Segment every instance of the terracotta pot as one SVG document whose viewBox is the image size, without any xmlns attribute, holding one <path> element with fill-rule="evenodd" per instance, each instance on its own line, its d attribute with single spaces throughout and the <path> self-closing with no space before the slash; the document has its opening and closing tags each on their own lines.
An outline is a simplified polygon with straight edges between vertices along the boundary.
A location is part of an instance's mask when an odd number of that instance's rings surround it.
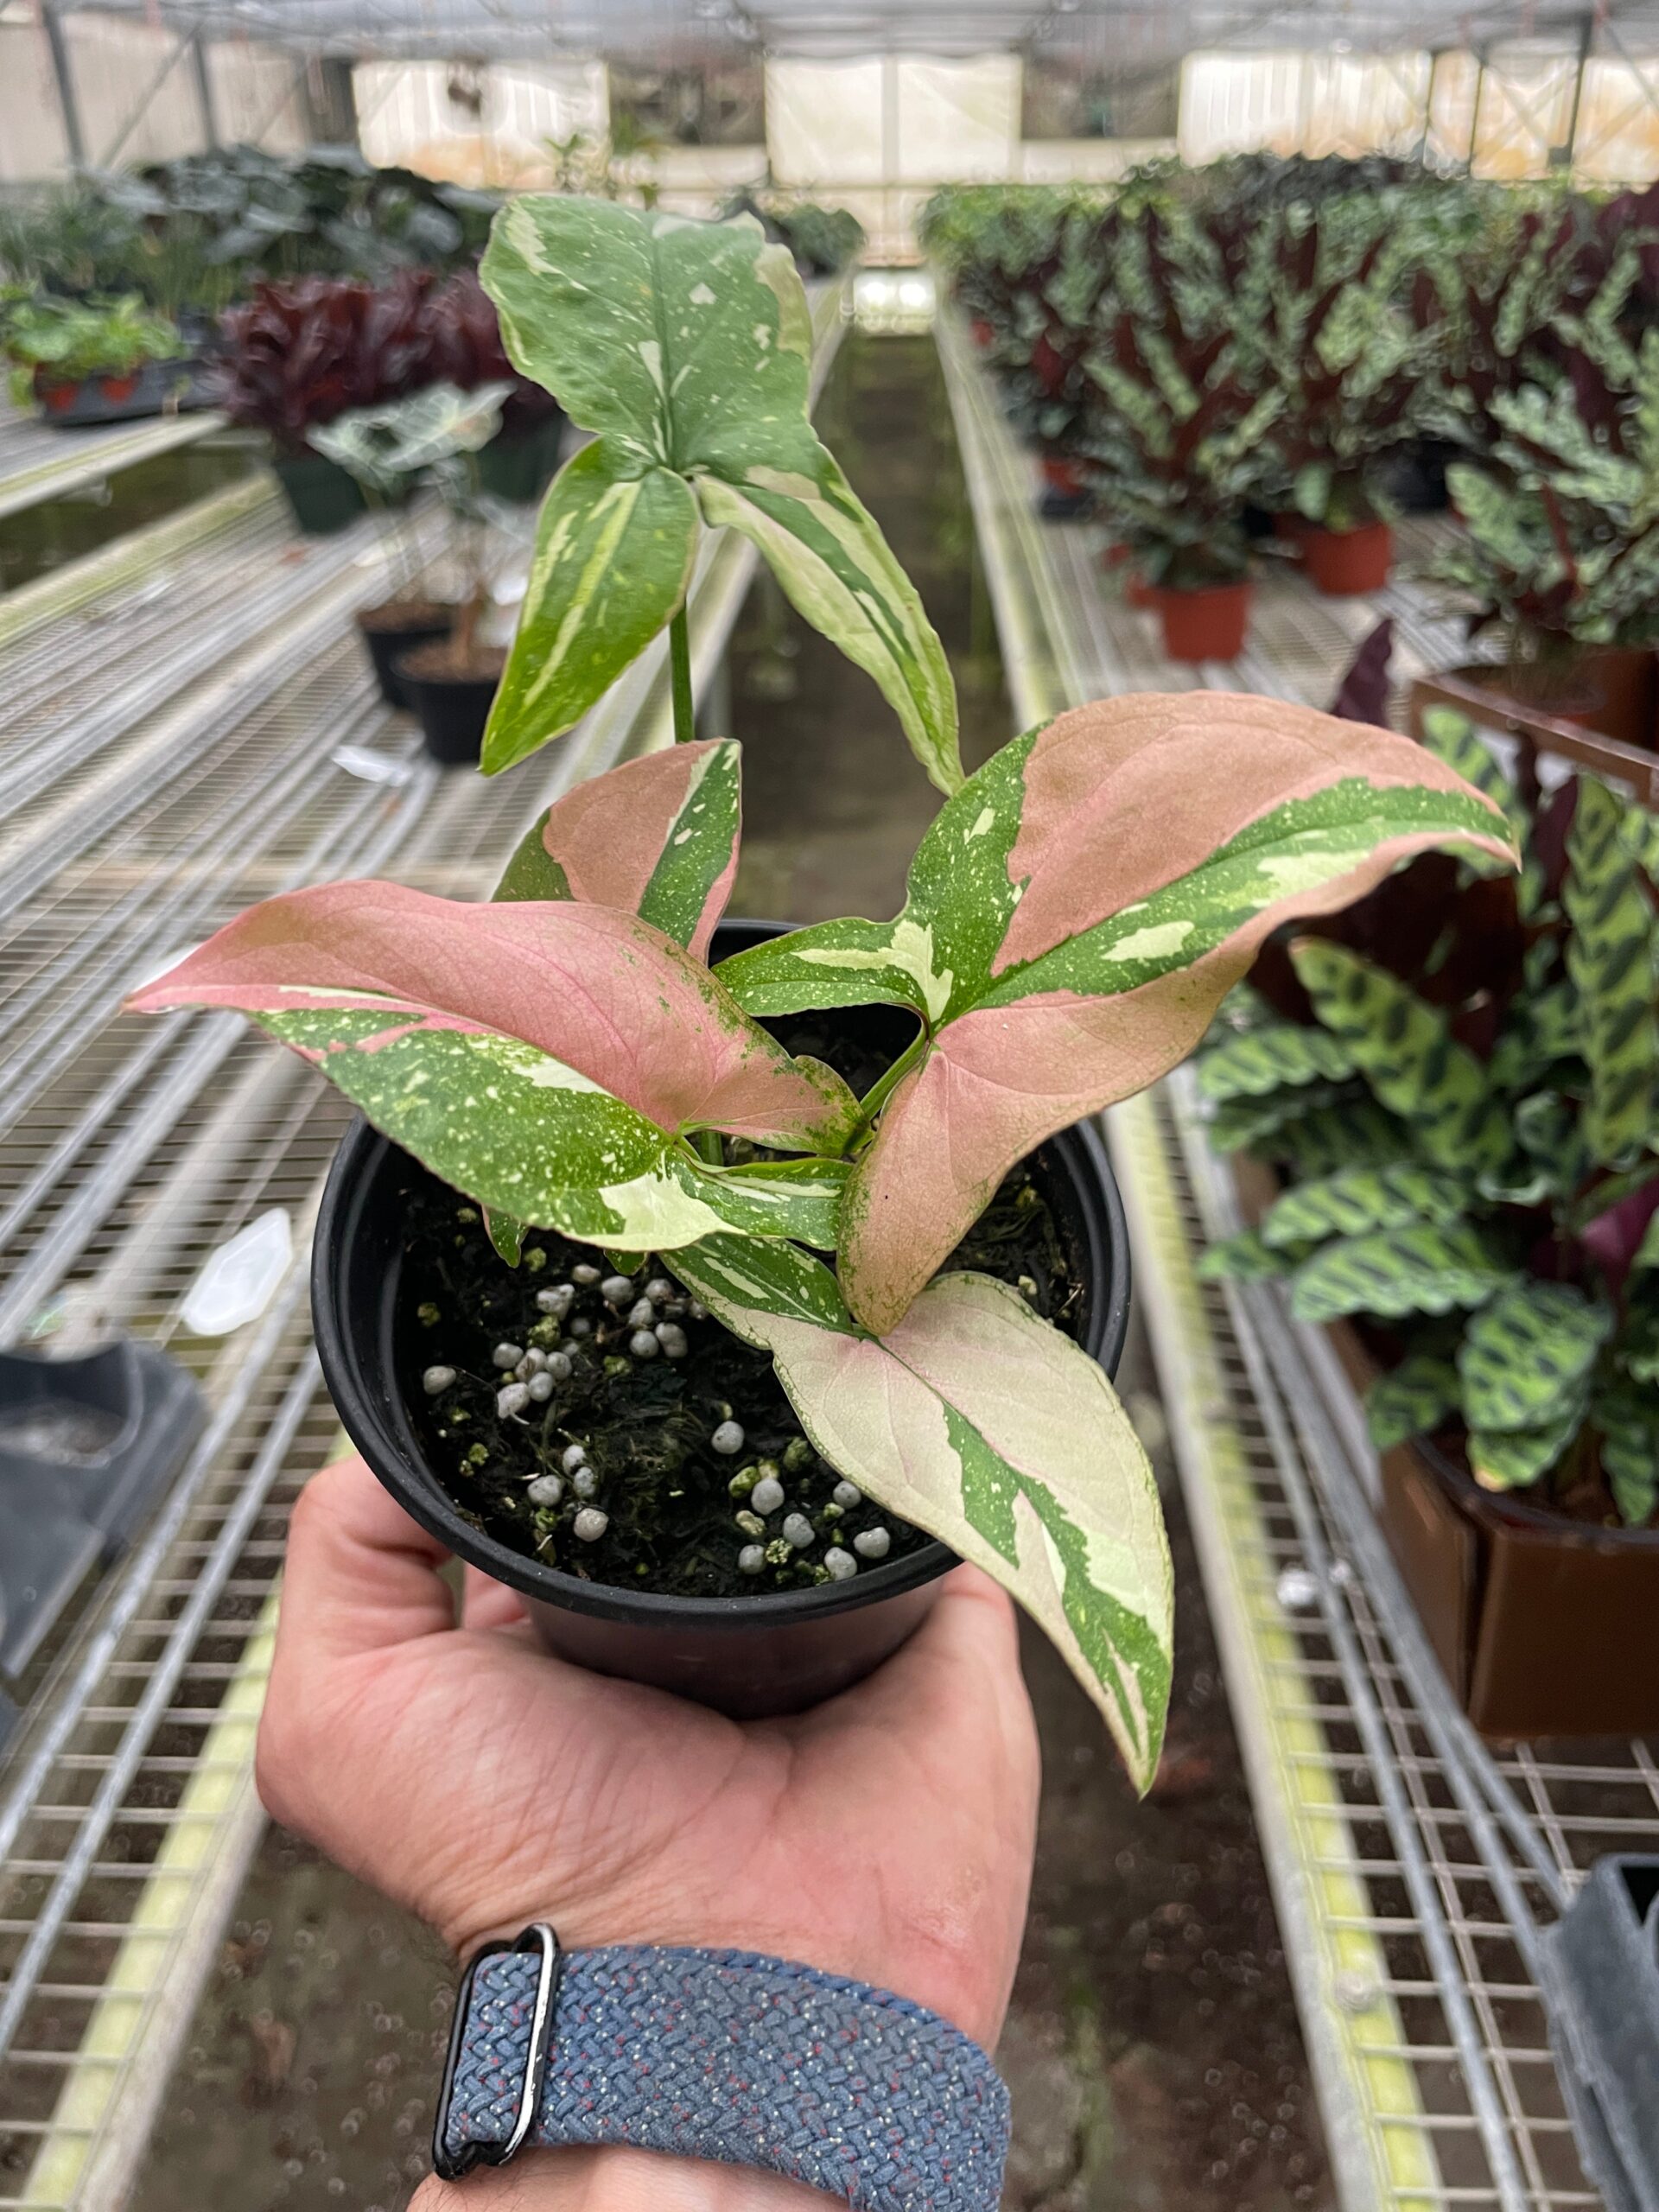
<svg viewBox="0 0 1659 2212">
<path fill-rule="evenodd" d="M 1316 527 L 1300 514 L 1293 512 L 1275 512 L 1271 518 L 1273 538 L 1292 549 L 1292 557 L 1301 559 L 1305 552 L 1307 540 Z"/>
<path fill-rule="evenodd" d="M 1340 531 L 1310 526 L 1302 542 L 1304 563 L 1320 593 L 1333 596 L 1357 595 L 1382 588 L 1388 582 L 1392 563 L 1393 540 L 1391 529 L 1386 523 L 1374 522 L 1353 530 Z"/>
<path fill-rule="evenodd" d="M 1152 596 L 1161 620 L 1165 652 L 1171 659 L 1184 663 L 1235 659 L 1243 648 L 1253 589 L 1249 581 L 1186 590 L 1157 587 Z"/>
<path fill-rule="evenodd" d="M 1659 1642 L 1652 1630 L 1659 1613 L 1659 1531 L 1592 1527 L 1525 1503 L 1516 1494 L 1488 1495 L 1444 1451 L 1427 1443 L 1397 1447 L 1382 1456 L 1382 1524 L 1442 1667 L 1472 1723 L 1485 1734 L 1506 1738 L 1643 1735 L 1659 1730 Z"/>
<path fill-rule="evenodd" d="M 121 404 L 130 399 L 137 389 L 138 380 L 137 375 L 129 373 L 124 375 L 109 375 L 99 378 L 99 388 L 104 398 L 111 404 Z"/>
<path fill-rule="evenodd" d="M 1124 592 L 1125 601 L 1130 607 L 1142 611 L 1156 611 L 1160 603 L 1159 588 L 1148 582 L 1138 571 L 1132 570 L 1127 579 Z"/>
<path fill-rule="evenodd" d="M 73 404 L 79 387 L 74 381 L 52 377 L 37 366 L 33 375 L 33 388 L 35 397 L 45 411 L 54 414 L 65 412 Z"/>
</svg>

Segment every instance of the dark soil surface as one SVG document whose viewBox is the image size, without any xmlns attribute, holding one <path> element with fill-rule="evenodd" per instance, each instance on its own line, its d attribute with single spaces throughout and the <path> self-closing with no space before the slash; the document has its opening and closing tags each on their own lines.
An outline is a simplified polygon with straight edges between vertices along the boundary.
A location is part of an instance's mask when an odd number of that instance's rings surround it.
<svg viewBox="0 0 1659 2212">
<path fill-rule="evenodd" d="M 357 611 L 356 620 L 359 627 L 366 632 L 394 635 L 412 629 L 427 628 L 453 620 L 458 610 L 454 603 L 407 599 L 392 601 Z"/>
<path fill-rule="evenodd" d="M 1040 1636 L 1026 1637 L 1026 1662 L 1046 1756 L 1040 1840 L 1026 1951 L 999 2058 L 1014 2093 L 1015 2133 L 1007 2212 L 1324 2212 L 1334 2201 L 1294 2011 L 1185 1516 L 1159 1441 L 1163 1426 L 1149 1371 L 1133 1343 L 1118 1379 L 1165 1482 L 1176 1567 L 1178 1638 L 1169 1748 L 1152 1796 L 1138 1803 L 1088 1702 Z M 454 1975 L 429 1935 L 278 1830 L 264 1845 L 133 2198 L 133 2212 L 210 2204 L 219 2212 L 399 2212 L 423 2171 Z M 872 683 L 758 588 L 734 660 L 734 731 L 746 744 L 746 858 L 732 911 L 801 920 L 896 911 L 909 852 L 937 803 Z M 1009 730 L 941 382 L 928 340 L 849 338 L 819 414 L 827 437 L 918 584 L 958 676 L 969 759 L 979 761 Z"/>
<path fill-rule="evenodd" d="M 507 658 L 504 649 L 479 646 L 465 649 L 451 640 L 440 640 L 418 647 L 404 658 L 404 673 L 421 681 L 433 683 L 476 683 L 499 680 Z"/>
</svg>

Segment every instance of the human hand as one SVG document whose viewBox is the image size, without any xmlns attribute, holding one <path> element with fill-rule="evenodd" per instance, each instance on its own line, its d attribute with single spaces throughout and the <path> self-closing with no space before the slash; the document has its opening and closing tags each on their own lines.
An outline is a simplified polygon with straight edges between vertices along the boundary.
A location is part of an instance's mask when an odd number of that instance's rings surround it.
<svg viewBox="0 0 1659 2212">
<path fill-rule="evenodd" d="M 941 2014 L 987 2048 L 996 2041 L 1018 1955 L 1034 1842 L 1039 1759 L 1009 1601 L 985 1575 L 957 1568 L 917 1635 L 864 1684 L 798 1718 L 740 1724 L 664 1693 L 589 1674 L 541 1650 L 512 1592 L 469 1571 L 459 1625 L 439 1544 L 404 1515 L 359 1460 L 328 1468 L 306 1488 L 293 1521 L 275 1662 L 259 1741 L 259 1790 L 271 1815 L 430 1923 L 459 1954 L 545 1918 L 572 1949 L 615 1942 L 741 1948 L 795 1960 L 893 1990 Z M 821 2202 L 796 2185 L 628 2152 L 556 2153 L 561 2206 L 672 2205 L 759 2208 Z M 469 2205 L 528 2206 L 537 2162 L 465 2190 Z M 648 2158 L 650 2194 L 616 2186 Z M 431 2183 L 422 2212 L 437 2212 L 451 2193 Z"/>
</svg>

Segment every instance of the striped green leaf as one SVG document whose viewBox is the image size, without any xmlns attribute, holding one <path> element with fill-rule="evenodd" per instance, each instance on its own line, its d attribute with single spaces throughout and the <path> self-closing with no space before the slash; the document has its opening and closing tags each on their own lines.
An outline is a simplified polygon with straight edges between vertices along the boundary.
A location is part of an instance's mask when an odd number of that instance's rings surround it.
<svg viewBox="0 0 1659 2212">
<path fill-rule="evenodd" d="M 1200 1257 L 1198 1271 L 1202 1281 L 1258 1281 L 1284 1276 L 1293 1263 L 1293 1255 L 1285 1250 L 1268 1246 L 1259 1229 L 1249 1228 L 1211 1244 Z"/>
<path fill-rule="evenodd" d="M 1206 1123 L 1212 1147 L 1222 1154 L 1245 1149 L 1260 1157 L 1295 1158 L 1296 1132 L 1321 1112 L 1339 1113 L 1346 1109 L 1382 1110 L 1357 1093 L 1353 1084 L 1310 1080 L 1306 1085 L 1287 1087 L 1256 1098 L 1244 1093 L 1220 1102 L 1211 1112 Z"/>
<path fill-rule="evenodd" d="M 545 811 L 523 838 L 493 894 L 498 900 L 581 900 L 632 912 L 703 959 L 735 876 L 741 823 L 741 747 L 731 740 L 678 744 L 579 785 Z"/>
<path fill-rule="evenodd" d="M 1505 1287 L 1471 1319 L 1456 1354 L 1463 1409 L 1471 1427 L 1484 1432 L 1541 1428 L 1556 1421 L 1564 1408 L 1582 1399 L 1585 1379 L 1614 1325 L 1611 1313 L 1570 1285 L 1526 1279 Z"/>
<path fill-rule="evenodd" d="M 1387 1319 L 1420 1313 L 1436 1313 L 1478 1306 L 1516 1274 L 1515 1267 L 1469 1225 L 1414 1224 L 1338 1241 L 1324 1248 L 1303 1265 L 1293 1281 L 1292 1308 L 1300 1319 L 1319 1323 L 1357 1313 Z"/>
<path fill-rule="evenodd" d="M 1325 1030 L 1286 1022 L 1233 1035 L 1202 1055 L 1195 1067 L 1198 1089 L 1204 1096 L 1218 1102 L 1241 1096 L 1260 1097 L 1282 1085 L 1297 1085 L 1321 1079 L 1336 1082 L 1353 1073 L 1353 1060 L 1339 1039 Z"/>
<path fill-rule="evenodd" d="M 1378 1450 L 1384 1450 L 1414 1437 L 1433 1432 L 1459 1405 L 1459 1381 L 1452 1361 L 1415 1353 L 1373 1382 L 1366 1395 L 1365 1409 L 1369 1433 Z"/>
<path fill-rule="evenodd" d="M 1651 1392 L 1618 1387 L 1596 1394 L 1591 1413 L 1599 1433 L 1601 1466 L 1624 1525 L 1638 1528 L 1647 1525 L 1659 1507 L 1659 1399 Z"/>
<path fill-rule="evenodd" d="M 1543 1424 L 1529 1428 L 1470 1430 L 1466 1446 L 1472 1473 L 1481 1487 L 1496 1491 L 1530 1486 L 1553 1469 L 1581 1430 L 1588 1408 L 1588 1393 L 1581 1392 Z"/>
<path fill-rule="evenodd" d="M 1422 743 L 1466 782 L 1483 792 L 1510 820 L 1518 835 L 1524 832 L 1528 817 L 1516 787 L 1466 715 L 1448 706 L 1435 703 L 1424 709 Z"/>
<path fill-rule="evenodd" d="M 1352 1168 L 1375 1168 L 1410 1162 L 1414 1149 L 1405 1126 L 1369 1096 L 1317 1107 L 1304 1116 L 1284 1117 L 1249 1143 L 1250 1156 L 1286 1165 L 1314 1179 Z"/>
<path fill-rule="evenodd" d="M 1585 1116 L 1586 1135 L 1597 1159 L 1619 1165 L 1654 1131 L 1659 1096 L 1659 1020 L 1656 1020 L 1655 916 L 1652 903 L 1621 843 L 1622 806 L 1603 784 L 1582 776 L 1567 845 L 1568 868 L 1562 897 L 1573 928 L 1565 950 L 1568 974 L 1579 1000 L 1580 1046 L 1590 1070 L 1592 1093 Z"/>
<path fill-rule="evenodd" d="M 1032 1312 L 1020 1294 L 986 1276 L 958 1273 L 934 1279 L 892 1330 L 878 1338 L 856 1324 L 829 1271 L 792 1247 L 715 1237 L 676 1257 L 676 1272 L 736 1335 L 768 1351 L 808 1437 L 833 1465 L 893 1513 L 938 1535 L 1002 1584 L 1049 1635 L 1104 1717 L 1139 1787 L 1151 1783 L 1161 1745 L 1172 1666 L 1172 1570 L 1154 1476 L 1129 1421 L 1099 1364 Z"/>
<path fill-rule="evenodd" d="M 1319 939 L 1307 939 L 1293 948 L 1292 959 L 1322 1021 L 1344 1046 L 1380 1103 L 1412 1127 L 1430 1158 L 1440 1167 L 1467 1172 L 1500 1168 L 1512 1148 L 1507 1118 L 1479 1061 L 1452 1038 L 1446 1013 L 1423 1001 L 1392 976 L 1344 947 Z"/>
<path fill-rule="evenodd" d="M 1416 1220 L 1445 1226 L 1459 1219 L 1465 1210 L 1468 1192 L 1460 1179 L 1408 1162 L 1374 1168 L 1352 1168 L 1295 1185 L 1274 1204 L 1262 1227 L 1266 1243 L 1275 1249 L 1319 1241 L 1331 1236 L 1354 1236 L 1372 1230 L 1395 1228 Z"/>
<path fill-rule="evenodd" d="M 750 217 L 716 225 L 578 196 L 523 194 L 498 213 L 480 270 L 515 365 L 557 395 L 575 423 L 598 435 L 557 478 L 548 497 L 521 621 L 486 736 L 484 767 L 500 769 L 571 725 L 683 604 L 701 521 L 736 528 L 758 545 L 798 610 L 876 680 L 931 779 L 947 793 L 962 784 L 955 696 L 947 659 L 916 592 L 809 422 L 810 321 L 804 290 L 786 249 L 770 245 Z"/>
<path fill-rule="evenodd" d="M 724 963 L 720 972 L 741 1003 L 758 1014 L 885 1000 L 915 1011 L 924 1032 L 891 1090 L 842 1208 L 842 1274 L 854 1309 L 873 1328 L 890 1327 L 987 1203 L 1009 1166 L 1054 1130 L 1141 1089 L 1190 1052 L 1268 934 L 1287 919 L 1344 906 L 1411 855 L 1442 844 L 1510 853 L 1492 806 L 1409 741 L 1280 702 L 1197 692 L 1112 700 L 1075 710 L 1007 747 L 939 811 L 918 851 L 904 911 L 892 925 L 836 921 L 794 933 Z M 1182 805 L 1168 804 L 1174 778 L 1182 779 Z"/>
</svg>

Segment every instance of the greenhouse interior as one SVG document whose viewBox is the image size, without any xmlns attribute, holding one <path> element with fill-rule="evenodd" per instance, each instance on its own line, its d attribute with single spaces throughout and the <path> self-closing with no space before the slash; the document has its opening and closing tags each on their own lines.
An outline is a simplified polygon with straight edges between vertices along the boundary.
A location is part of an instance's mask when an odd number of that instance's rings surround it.
<svg viewBox="0 0 1659 2212">
<path fill-rule="evenodd" d="M 0 0 L 0 2212 L 1659 2212 L 1659 3 L 1643 0 Z"/>
</svg>

